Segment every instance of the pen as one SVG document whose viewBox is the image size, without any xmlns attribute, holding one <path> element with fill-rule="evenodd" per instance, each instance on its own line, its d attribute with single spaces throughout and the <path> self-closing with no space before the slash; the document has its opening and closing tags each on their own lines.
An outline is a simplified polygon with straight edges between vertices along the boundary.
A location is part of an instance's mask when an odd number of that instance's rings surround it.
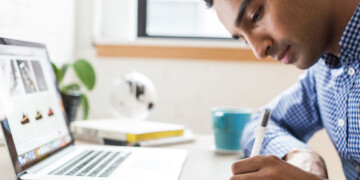
<svg viewBox="0 0 360 180">
<path fill-rule="evenodd" d="M 259 155 L 261 148 L 263 140 L 267 126 L 269 119 L 270 119 L 271 111 L 270 109 L 265 109 L 260 116 L 258 122 L 259 120 L 259 126 L 257 130 L 255 140 L 250 157 L 256 156 Z"/>
</svg>

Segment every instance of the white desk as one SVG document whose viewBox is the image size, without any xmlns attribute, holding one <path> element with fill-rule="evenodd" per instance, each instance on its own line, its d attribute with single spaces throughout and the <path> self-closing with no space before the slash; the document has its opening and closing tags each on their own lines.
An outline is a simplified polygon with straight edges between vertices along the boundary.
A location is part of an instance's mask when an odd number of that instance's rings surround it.
<svg viewBox="0 0 360 180">
<path fill-rule="evenodd" d="M 212 135 L 197 135 L 195 143 L 180 144 L 171 146 L 171 148 L 180 148 L 187 149 L 189 152 L 188 157 L 183 170 L 180 180 L 226 180 L 230 178 L 232 174 L 231 169 L 231 165 L 236 161 L 240 159 L 239 155 L 224 155 L 218 154 L 210 150 L 210 146 L 214 145 L 214 139 Z"/>
<path fill-rule="evenodd" d="M 213 135 L 197 135 L 195 143 L 178 144 L 176 145 L 166 146 L 166 148 L 176 148 L 187 149 L 189 152 L 187 160 L 184 166 L 180 180 L 206 179 L 207 180 L 224 180 L 228 179 L 231 175 L 231 166 L 233 162 L 239 159 L 237 155 L 220 155 L 215 153 L 210 150 L 210 146 L 214 144 Z M 11 162 L 7 156 L 5 146 L 1 145 L 0 148 L 0 179 L 5 180 L 12 179 L 12 171 L 13 173 Z M 345 178 L 344 177 L 340 168 L 341 166 L 338 159 L 332 159 L 328 160 L 327 157 L 333 157 L 334 152 L 330 155 L 328 154 L 327 156 L 323 154 L 326 162 L 328 170 L 332 171 L 332 173 L 329 173 L 331 179 L 341 180 Z M 327 140 L 323 141 L 316 141 L 314 149 L 325 152 L 331 144 Z"/>
<path fill-rule="evenodd" d="M 238 159 L 238 155 L 220 155 L 215 153 L 210 150 L 210 146 L 213 144 L 213 140 L 212 135 L 197 135 L 195 142 L 191 143 L 187 143 L 168 146 L 165 148 L 177 148 L 188 149 L 189 153 L 182 172 L 180 180 L 204 179 L 209 180 L 213 180 L 228 179 L 231 175 L 231 167 L 232 163 Z M 7 150 L 4 145 L 0 145 L 0 179 L 3 180 L 13 179 L 12 171 L 12 166 L 10 160 L 7 156 Z"/>
</svg>

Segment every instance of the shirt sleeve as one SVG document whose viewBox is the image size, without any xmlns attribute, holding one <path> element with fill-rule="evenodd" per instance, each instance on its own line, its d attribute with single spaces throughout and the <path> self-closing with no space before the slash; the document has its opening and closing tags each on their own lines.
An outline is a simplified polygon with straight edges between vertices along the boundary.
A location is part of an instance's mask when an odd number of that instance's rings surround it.
<svg viewBox="0 0 360 180">
<path fill-rule="evenodd" d="M 255 140 L 255 132 L 257 128 L 257 122 L 260 114 L 263 109 L 268 108 L 272 110 L 271 118 L 266 131 L 260 154 L 270 154 L 278 156 L 279 158 L 283 158 L 288 152 L 296 148 L 309 148 L 306 143 L 314 133 L 323 127 L 318 108 L 316 95 L 315 80 L 313 74 L 315 70 L 314 68 L 310 68 L 300 77 L 298 82 L 279 96 L 274 99 L 259 111 L 253 115 L 250 121 L 249 121 L 244 129 L 241 141 L 241 144 L 247 157 L 251 154 L 252 147 Z"/>
</svg>

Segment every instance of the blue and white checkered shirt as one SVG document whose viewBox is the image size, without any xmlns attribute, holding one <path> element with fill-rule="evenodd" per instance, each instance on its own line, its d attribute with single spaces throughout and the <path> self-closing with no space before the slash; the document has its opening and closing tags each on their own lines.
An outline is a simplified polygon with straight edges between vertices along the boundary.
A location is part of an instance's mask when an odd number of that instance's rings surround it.
<svg viewBox="0 0 360 180">
<path fill-rule="evenodd" d="M 324 127 L 337 150 L 342 162 L 344 171 L 347 179 L 360 179 L 360 75 L 360 5 L 359 5 L 341 37 L 339 44 L 341 46 L 338 57 L 331 54 L 324 54 L 317 63 L 308 69 L 304 75 L 300 77 L 299 82 L 287 90 L 264 107 L 269 108 L 273 110 L 272 114 L 265 137 L 261 154 L 274 154 L 281 158 L 285 156 L 288 152 L 296 148 L 309 148 L 305 144 L 314 133 Z M 249 156 L 254 142 L 254 132 L 256 128 L 259 111 L 246 126 L 241 143 L 246 155 Z"/>
</svg>

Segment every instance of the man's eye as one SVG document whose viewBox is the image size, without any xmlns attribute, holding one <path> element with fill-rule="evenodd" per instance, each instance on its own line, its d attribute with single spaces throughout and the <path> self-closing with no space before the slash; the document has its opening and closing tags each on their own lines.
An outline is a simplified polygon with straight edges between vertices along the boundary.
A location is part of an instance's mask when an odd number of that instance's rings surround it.
<svg viewBox="0 0 360 180">
<path fill-rule="evenodd" d="M 255 13 L 252 18 L 252 22 L 254 23 L 258 21 L 262 12 L 262 7 L 260 7 Z"/>
</svg>

